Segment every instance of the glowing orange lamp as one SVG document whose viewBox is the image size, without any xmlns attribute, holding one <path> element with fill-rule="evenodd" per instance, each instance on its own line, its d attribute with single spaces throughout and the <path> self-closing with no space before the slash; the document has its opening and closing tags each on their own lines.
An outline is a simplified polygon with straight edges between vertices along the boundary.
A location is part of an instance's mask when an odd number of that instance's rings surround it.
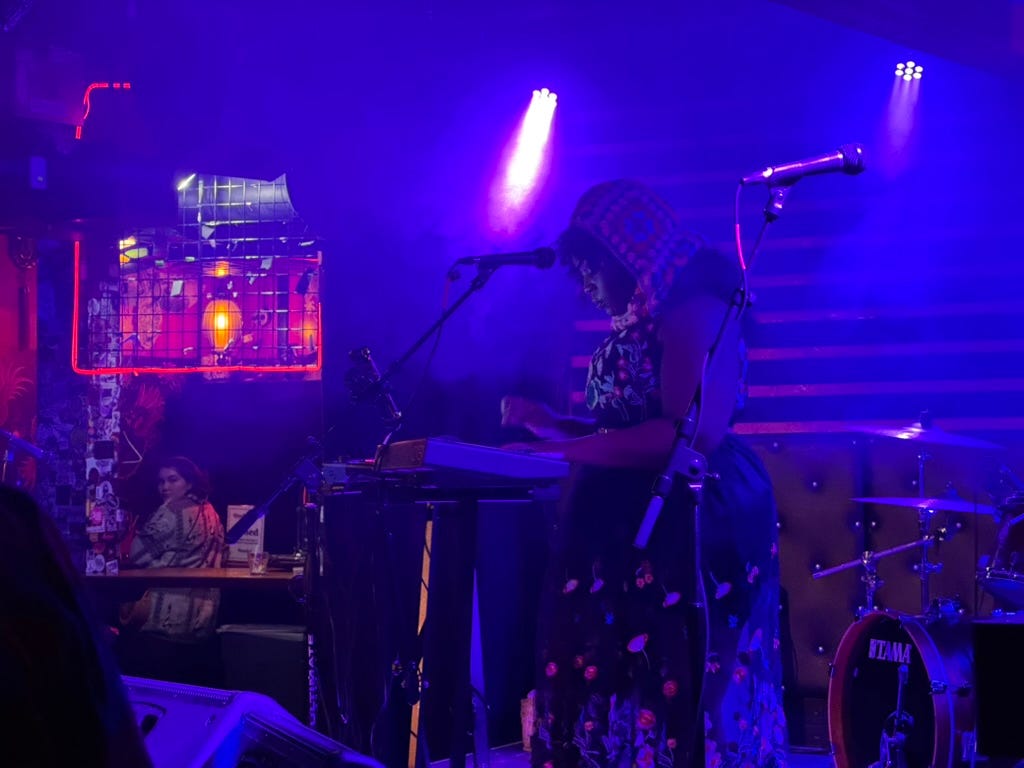
<svg viewBox="0 0 1024 768">
<path fill-rule="evenodd" d="M 213 299 L 208 303 L 203 312 L 202 323 L 203 331 L 208 334 L 215 352 L 224 352 L 238 338 L 242 325 L 242 313 L 237 303 L 229 299 Z"/>
</svg>

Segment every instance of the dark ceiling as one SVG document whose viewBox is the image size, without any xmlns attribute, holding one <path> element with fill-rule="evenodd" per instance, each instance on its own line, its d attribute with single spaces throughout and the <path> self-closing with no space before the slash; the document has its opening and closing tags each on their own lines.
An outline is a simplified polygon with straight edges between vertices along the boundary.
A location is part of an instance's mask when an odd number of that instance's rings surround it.
<svg viewBox="0 0 1024 768">
<path fill-rule="evenodd" d="M 358 179 L 366 198 L 376 186 L 389 205 L 416 178 L 442 178 L 415 148 L 434 145 L 459 120 L 489 133 L 487 89 L 518 89 L 536 73 L 582 73 L 576 87 L 606 96 L 621 120 L 651 126 L 645 138 L 683 135 L 682 124 L 658 112 L 659 105 L 678 103 L 706 113 L 740 113 L 761 90 L 793 127 L 771 137 L 778 144 L 797 128 L 836 113 L 837 103 L 815 101 L 824 85 L 812 71 L 799 83 L 790 72 L 795 60 L 851 37 L 876 38 L 1022 84 L 1024 4 L 1005 0 L 953 4 L 942 0 L 659 0 L 631 5 L 620 0 L 523 0 L 509 5 L 465 0 L 321 0 L 268 4 L 228 0 L 0 0 L 0 94 L 0 182 L 5 222 L 19 213 L 13 194 L 23 201 L 28 157 L 48 157 L 52 200 L 70 199 L 85 216 L 104 181 L 84 185 L 81 180 L 120 174 L 108 186 L 129 190 L 117 205 L 134 205 L 139 189 L 168 187 L 166 179 L 185 169 L 272 178 L 287 169 L 291 179 L 323 172 Z M 135 83 L 129 99 L 112 91 L 96 92 L 84 142 L 72 140 L 86 83 L 118 79 Z M 760 87 L 749 57 L 761 59 L 776 46 L 780 55 L 772 70 L 786 86 Z M 749 60 L 735 62 L 724 85 L 706 64 L 738 48 Z M 757 15 L 781 19 L 746 51 L 728 38 L 756 36 Z M 729 148 L 739 165 L 752 136 L 742 132 Z M 789 97 L 797 104 L 790 115 L 779 105 Z M 478 73 L 487 73 L 487 86 L 470 81 Z M 464 142 L 455 149 L 470 157 Z"/>
</svg>

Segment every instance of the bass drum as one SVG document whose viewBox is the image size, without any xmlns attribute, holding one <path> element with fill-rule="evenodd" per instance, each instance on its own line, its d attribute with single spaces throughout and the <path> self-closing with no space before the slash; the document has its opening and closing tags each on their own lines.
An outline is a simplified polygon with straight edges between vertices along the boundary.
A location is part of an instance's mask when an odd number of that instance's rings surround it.
<svg viewBox="0 0 1024 768">
<path fill-rule="evenodd" d="M 885 759 L 883 735 L 892 736 L 901 688 L 903 748 L 907 768 L 951 768 L 972 751 L 974 740 L 974 682 L 970 623 L 959 618 L 931 620 L 887 611 L 878 611 L 866 614 L 847 630 L 839 645 L 831 670 L 828 691 L 828 723 L 830 740 L 837 768 L 865 768 Z"/>
</svg>

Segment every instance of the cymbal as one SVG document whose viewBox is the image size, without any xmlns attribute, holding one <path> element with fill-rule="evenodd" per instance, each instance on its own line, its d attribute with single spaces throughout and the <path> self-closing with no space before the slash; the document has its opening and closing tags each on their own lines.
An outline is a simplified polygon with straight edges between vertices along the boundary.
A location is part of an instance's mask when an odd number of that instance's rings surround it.
<svg viewBox="0 0 1024 768">
<path fill-rule="evenodd" d="M 898 497 L 858 497 L 851 499 L 857 502 L 926 510 L 976 514 L 995 515 L 996 511 L 994 507 L 976 503 L 961 499 L 938 498 Z"/>
<path fill-rule="evenodd" d="M 852 425 L 851 430 L 857 432 L 885 437 L 934 445 L 940 445 L 985 450 L 1002 450 L 1004 446 L 975 438 L 954 434 L 933 426 L 924 426 L 919 422 L 915 422 L 905 427 L 890 427 L 878 425 Z"/>
</svg>

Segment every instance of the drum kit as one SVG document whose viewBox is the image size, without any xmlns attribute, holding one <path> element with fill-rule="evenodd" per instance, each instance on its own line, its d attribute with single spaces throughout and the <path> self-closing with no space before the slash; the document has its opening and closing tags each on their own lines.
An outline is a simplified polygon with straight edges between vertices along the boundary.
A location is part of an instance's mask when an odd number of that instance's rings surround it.
<svg viewBox="0 0 1024 768">
<path fill-rule="evenodd" d="M 1024 739 L 1011 738 L 1013 754 L 999 754 L 980 740 L 974 640 L 976 622 L 1024 626 L 1024 485 L 1004 466 L 1001 471 L 1009 492 L 995 507 L 977 504 L 957 498 L 924 498 L 927 448 L 938 445 L 977 451 L 998 451 L 1002 446 L 938 429 L 924 419 L 904 429 L 872 426 L 853 427 L 853 431 L 918 444 L 918 497 L 857 497 L 856 502 L 915 510 L 919 534 L 915 540 L 880 551 L 865 551 L 860 558 L 812 574 L 816 580 L 851 569 L 860 569 L 865 601 L 856 611 L 856 620 L 843 634 L 830 667 L 828 690 L 828 729 L 836 768 L 951 768 L 955 765 L 1006 758 L 1012 766 L 1024 758 Z M 994 598 L 997 607 L 990 618 L 968 618 L 958 599 L 932 598 L 930 576 L 943 567 L 932 559 L 937 544 L 956 531 L 933 525 L 936 514 L 941 512 L 993 516 L 999 528 L 991 554 L 979 558 L 976 571 L 977 586 Z M 911 614 L 876 607 L 875 592 L 884 584 L 878 575 L 878 562 L 894 555 L 916 550 L 920 553 L 914 567 L 920 586 L 921 614 Z"/>
</svg>

